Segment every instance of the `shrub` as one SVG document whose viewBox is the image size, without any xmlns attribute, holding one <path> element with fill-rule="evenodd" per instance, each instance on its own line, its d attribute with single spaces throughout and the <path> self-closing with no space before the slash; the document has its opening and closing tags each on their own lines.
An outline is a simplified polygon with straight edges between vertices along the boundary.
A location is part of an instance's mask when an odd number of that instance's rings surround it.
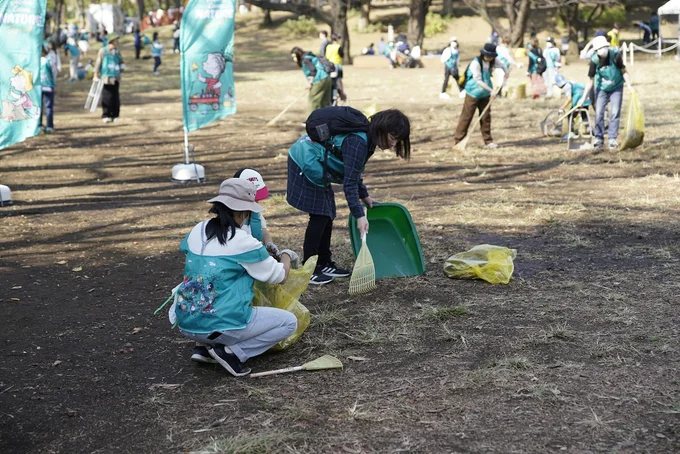
<svg viewBox="0 0 680 454">
<path fill-rule="evenodd" d="M 286 20 L 283 24 L 283 28 L 289 36 L 294 37 L 313 36 L 317 34 L 317 26 L 316 21 L 312 18 L 308 18 L 304 16 L 301 16 L 297 19 L 290 19 Z"/>
<path fill-rule="evenodd" d="M 447 29 L 448 23 L 451 19 L 448 17 L 442 17 L 439 13 L 429 12 L 426 17 L 425 28 L 425 37 L 432 37 L 438 34 L 444 33 Z"/>
<path fill-rule="evenodd" d="M 589 29 L 595 29 L 599 28 L 610 27 L 617 22 L 623 26 L 627 23 L 625 7 L 621 6 L 613 6 L 611 7 L 606 7 L 600 16 L 588 24 Z M 588 19 L 594 7 L 581 7 L 579 10 L 579 20 L 583 22 Z M 557 23 L 559 27 L 564 28 L 567 26 L 558 14 L 557 16 Z"/>
</svg>

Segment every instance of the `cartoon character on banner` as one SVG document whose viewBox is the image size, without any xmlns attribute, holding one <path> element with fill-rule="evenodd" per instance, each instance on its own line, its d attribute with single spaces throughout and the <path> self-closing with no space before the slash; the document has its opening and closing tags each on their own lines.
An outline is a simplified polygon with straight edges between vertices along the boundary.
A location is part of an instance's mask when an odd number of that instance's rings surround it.
<svg viewBox="0 0 680 454">
<path fill-rule="evenodd" d="M 21 121 L 37 117 L 40 113 L 40 106 L 35 106 L 28 94 L 33 88 L 33 73 L 27 71 L 17 64 L 10 71 L 13 76 L 10 79 L 10 89 L 8 93 L 8 99 L 2 100 L 2 110 L 0 114 L 0 118 L 8 122 Z"/>
<path fill-rule="evenodd" d="M 199 72 L 197 76 L 198 81 L 206 84 L 205 89 L 198 93 L 190 96 L 189 103 L 189 107 L 192 112 L 196 112 L 200 104 L 209 105 L 215 111 L 220 109 L 222 104 L 226 107 L 231 107 L 233 100 L 233 87 L 228 88 L 223 103 L 221 102 L 222 88 L 222 83 L 220 79 L 226 68 L 227 60 L 223 54 L 215 52 L 207 54 L 205 60 L 202 64 L 202 69 L 207 75 L 206 77 Z M 198 71 L 199 67 L 195 61 L 191 66 L 192 71 Z"/>
</svg>

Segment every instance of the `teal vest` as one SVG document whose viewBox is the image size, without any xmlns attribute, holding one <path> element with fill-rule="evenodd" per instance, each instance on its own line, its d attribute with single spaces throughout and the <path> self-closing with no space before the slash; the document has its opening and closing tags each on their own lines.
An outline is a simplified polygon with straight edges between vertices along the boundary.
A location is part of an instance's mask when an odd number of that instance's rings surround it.
<svg viewBox="0 0 680 454">
<path fill-rule="evenodd" d="M 619 53 L 619 51 L 615 49 L 609 49 L 609 64 L 606 66 L 600 66 L 600 57 L 595 53 L 590 60 L 597 65 L 596 78 L 595 76 L 596 88 L 598 90 L 603 90 L 609 93 L 615 91 L 623 86 L 624 84 L 623 72 L 616 66 L 615 61 Z"/>
<path fill-rule="evenodd" d="M 180 251 L 186 255 L 183 281 L 180 285 L 177 294 L 177 304 L 175 310 L 179 327 L 182 331 L 198 334 L 207 334 L 217 331 L 244 329 L 252 317 L 251 301 L 254 295 L 253 285 L 254 280 L 239 263 L 257 263 L 270 257 L 264 246 L 255 250 L 232 256 L 203 256 L 191 252 L 185 237 L 180 246 Z"/>
<path fill-rule="evenodd" d="M 447 61 L 445 62 L 445 66 L 451 69 L 455 68 L 457 66 L 459 59 L 459 53 L 455 53 L 455 55 L 452 51 L 451 54 Z"/>
<path fill-rule="evenodd" d="M 113 54 L 109 53 L 107 48 L 105 47 L 102 61 L 101 72 L 101 78 L 118 77 L 120 74 L 120 67 L 121 57 L 119 53 Z"/>
<path fill-rule="evenodd" d="M 583 96 L 586 87 L 582 84 L 574 82 L 570 82 L 571 88 L 571 108 L 575 107 Z M 591 105 L 591 101 L 592 100 L 588 99 L 584 102 L 583 107 L 588 107 Z"/>
<path fill-rule="evenodd" d="M 313 184 L 320 187 L 325 187 L 327 182 L 324 177 L 324 163 L 326 150 L 324 146 L 311 140 L 308 135 L 303 135 L 289 150 L 289 155 L 294 162 L 300 167 L 302 174 Z M 344 163 L 342 159 L 341 151 L 342 143 L 349 134 L 343 134 L 332 137 L 332 142 L 333 152 L 327 153 L 328 176 L 333 183 L 342 183 L 344 176 Z M 362 132 L 353 133 L 361 138 L 368 144 L 367 134 Z"/>
<path fill-rule="evenodd" d="M 546 50 L 544 54 L 546 61 L 546 68 L 555 68 L 561 59 L 561 55 L 558 48 L 553 47 Z"/>
<path fill-rule="evenodd" d="M 317 57 L 312 55 L 303 55 L 303 59 L 308 59 L 312 62 L 316 69 L 316 73 L 314 77 L 313 83 L 317 83 L 320 81 L 329 77 L 329 74 L 327 73 Z M 303 63 L 302 70 L 306 77 L 310 77 L 311 73 Z"/>
<path fill-rule="evenodd" d="M 466 77 L 465 92 L 470 96 L 477 99 L 489 97 L 491 92 L 481 87 L 473 77 L 470 67 L 468 65 Z M 491 77 L 491 70 L 493 62 L 489 63 L 489 69 L 485 71 L 483 63 L 477 56 L 482 70 L 482 79 L 489 87 L 493 87 Z"/>
<path fill-rule="evenodd" d="M 40 62 L 40 82 L 43 88 L 55 88 L 55 82 L 51 64 L 49 59 L 45 57 L 41 57 Z"/>
<path fill-rule="evenodd" d="M 151 51 L 153 57 L 161 57 L 162 53 L 162 47 L 158 46 L 156 46 L 156 42 L 154 42 L 152 46 Z"/>
<path fill-rule="evenodd" d="M 263 240 L 263 234 L 262 221 L 260 213 L 252 212 L 249 223 L 251 231 L 251 235 L 259 241 L 262 242 Z"/>
</svg>

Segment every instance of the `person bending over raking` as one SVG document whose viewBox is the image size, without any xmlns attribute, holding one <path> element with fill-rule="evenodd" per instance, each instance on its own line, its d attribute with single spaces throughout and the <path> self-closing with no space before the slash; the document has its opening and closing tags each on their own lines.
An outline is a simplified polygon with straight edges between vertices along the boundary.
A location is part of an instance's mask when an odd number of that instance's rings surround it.
<svg viewBox="0 0 680 454">
<path fill-rule="evenodd" d="M 465 138 L 476 109 L 481 114 L 493 98 L 497 97 L 497 92 L 493 90 L 492 75 L 494 69 L 500 69 L 505 73 L 504 81 L 508 76 L 508 71 L 504 63 L 497 56 L 495 44 L 486 43 L 481 51 L 480 55 L 471 62 L 466 70 L 466 81 L 465 88 L 466 96 L 454 138 L 456 144 Z M 481 118 L 481 132 L 487 148 L 495 148 L 499 147 L 493 141 L 491 133 L 491 113 L 489 108 Z"/>
<path fill-rule="evenodd" d="M 623 62 L 621 53 L 615 48 L 610 46 L 606 38 L 601 36 L 593 39 L 593 48 L 596 53 L 592 56 L 588 75 L 590 79 L 587 84 L 583 95 L 578 105 L 583 106 L 594 83 L 596 92 L 595 99 L 596 114 L 595 129 L 595 140 L 594 149 L 603 149 L 604 141 L 604 123 L 605 109 L 608 103 L 610 108 L 608 134 L 609 146 L 611 150 L 618 148 L 617 140 L 621 112 L 624 83 L 632 93 L 633 89 L 629 75 Z"/>
</svg>

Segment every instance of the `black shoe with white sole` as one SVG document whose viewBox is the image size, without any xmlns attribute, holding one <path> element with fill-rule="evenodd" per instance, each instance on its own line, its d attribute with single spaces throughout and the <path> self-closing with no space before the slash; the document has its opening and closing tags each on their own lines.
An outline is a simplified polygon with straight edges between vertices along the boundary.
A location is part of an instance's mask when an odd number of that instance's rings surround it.
<svg viewBox="0 0 680 454">
<path fill-rule="evenodd" d="M 216 364 L 218 362 L 212 358 L 209 352 L 207 347 L 202 345 L 198 345 L 193 348 L 191 359 L 196 362 L 212 364 Z"/>
<path fill-rule="evenodd" d="M 238 377 L 248 375 L 251 371 L 251 369 L 245 366 L 238 358 L 235 354 L 226 351 L 224 346 L 220 344 L 217 344 L 208 349 L 209 354 L 221 365 L 234 376 Z"/>
<path fill-rule="evenodd" d="M 313 285 L 323 285 L 332 282 L 334 279 L 334 277 L 327 275 L 320 271 L 319 272 L 315 272 L 311 277 L 309 283 Z"/>
<path fill-rule="evenodd" d="M 320 271 L 324 274 L 328 276 L 335 277 L 347 277 L 351 275 L 351 271 L 337 267 L 337 265 L 333 262 L 331 262 L 326 265 L 321 267 L 318 267 L 316 271 Z"/>
</svg>

